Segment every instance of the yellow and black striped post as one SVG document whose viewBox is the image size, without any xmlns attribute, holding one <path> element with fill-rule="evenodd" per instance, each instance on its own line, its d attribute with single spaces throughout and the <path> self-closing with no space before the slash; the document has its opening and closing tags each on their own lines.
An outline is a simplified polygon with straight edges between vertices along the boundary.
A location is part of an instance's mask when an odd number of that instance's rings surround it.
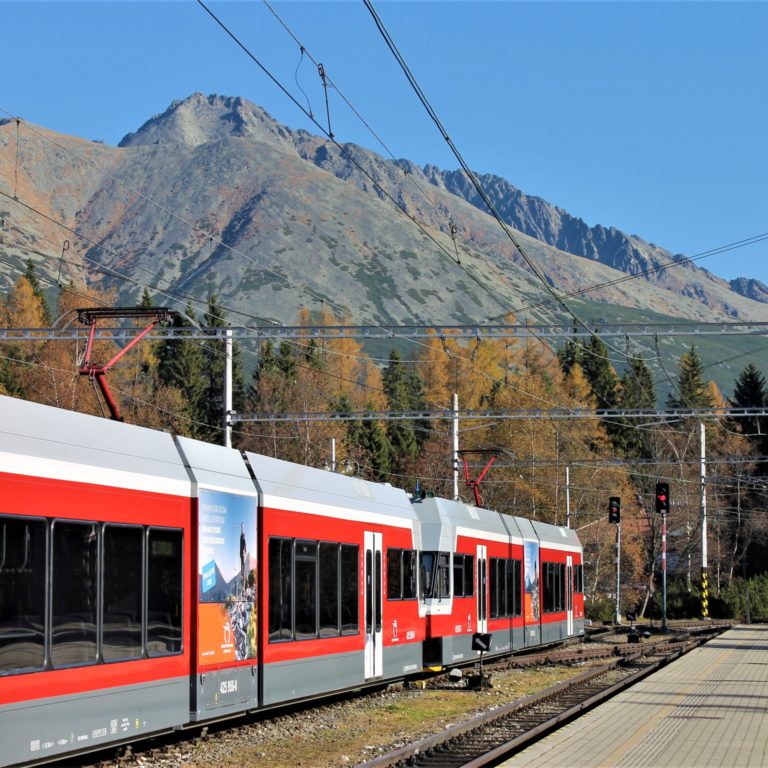
<svg viewBox="0 0 768 768">
<path fill-rule="evenodd" d="M 708 600 L 708 573 L 706 568 L 702 568 L 701 577 L 701 613 L 703 619 L 709 619 Z"/>
</svg>

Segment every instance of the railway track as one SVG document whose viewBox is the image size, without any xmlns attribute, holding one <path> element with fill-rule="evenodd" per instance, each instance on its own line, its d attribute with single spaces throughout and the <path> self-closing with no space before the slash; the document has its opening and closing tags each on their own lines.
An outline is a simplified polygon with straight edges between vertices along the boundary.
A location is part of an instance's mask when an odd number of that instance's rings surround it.
<svg viewBox="0 0 768 768">
<path fill-rule="evenodd" d="M 616 647 L 616 656 L 605 664 L 587 671 L 577 677 L 541 692 L 513 702 L 449 728 L 439 734 L 423 739 L 359 765 L 358 768 L 475 768 L 494 764 L 535 741 L 552 730 L 620 692 L 686 652 L 704 643 L 723 631 L 726 627 L 713 627 L 710 631 L 688 636 L 681 641 L 642 645 L 628 644 Z M 585 656 L 582 651 L 572 656 Z M 557 654 L 563 656 L 567 650 Z"/>
<path fill-rule="evenodd" d="M 418 697 L 420 688 L 454 691 L 462 698 L 461 688 L 470 686 L 443 672 L 407 689 L 389 688 L 329 698 L 311 705 L 304 704 L 264 713 L 229 719 L 182 731 L 176 731 L 138 742 L 110 747 L 103 751 L 55 762 L 54 766 L 88 768 L 147 768 L 152 765 L 173 768 L 216 764 L 224 759 L 255 765 L 295 765 L 297 742 L 294 736 L 297 732 L 335 733 L 343 739 L 349 713 L 344 708 L 365 709 L 367 697 L 385 696 L 389 706 L 398 707 L 402 696 Z M 495 706 L 510 674 L 516 671 L 535 674 L 537 669 L 600 664 L 599 670 L 578 676 L 577 681 L 597 675 L 596 688 L 605 687 L 605 681 L 618 682 L 638 670 L 638 657 L 660 656 L 673 653 L 679 655 L 685 647 L 687 638 L 685 634 L 627 644 L 625 630 L 612 628 L 599 640 L 485 662 L 484 671 L 495 680 L 496 685 L 475 702 L 489 701 Z M 337 764 L 355 765 L 357 761 L 367 759 L 359 753 L 349 763 L 347 757 L 335 762 L 326 754 L 320 762 L 311 762 L 324 752 L 320 748 L 305 765 L 326 766 Z M 539 696 L 533 696 L 515 702 L 512 708 L 522 721 L 525 703 L 535 704 Z M 400 734 L 384 743 L 402 746 L 405 742 Z M 376 760 L 370 765 L 398 765 L 398 759 L 391 762 Z M 433 746 L 418 741 L 417 749 L 424 753 Z M 537 706 L 540 713 L 550 705 L 543 700 Z M 291 748 L 280 746 L 281 733 L 286 733 L 283 744 L 291 744 Z M 468 704 L 467 711 L 480 712 L 479 708 Z M 465 681 L 473 676 L 465 669 Z M 560 686 L 546 692 L 565 689 Z M 369 744 L 377 745 L 376 736 Z"/>
</svg>

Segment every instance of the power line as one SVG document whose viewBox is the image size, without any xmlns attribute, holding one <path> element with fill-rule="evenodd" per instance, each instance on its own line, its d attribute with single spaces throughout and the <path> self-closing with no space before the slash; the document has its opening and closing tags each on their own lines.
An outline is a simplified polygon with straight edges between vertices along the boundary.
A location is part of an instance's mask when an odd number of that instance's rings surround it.
<svg viewBox="0 0 768 768">
<path fill-rule="evenodd" d="M 461 166 L 465 174 L 476 190 L 492 216 L 497 222 L 546 291 L 559 306 L 582 327 L 589 328 L 555 290 L 537 265 L 524 249 L 500 215 L 474 173 L 469 167 L 457 147 L 451 139 L 435 111 L 429 102 L 372 4 L 371 0 L 364 0 L 366 7 L 371 14 L 376 25 L 390 50 L 400 66 L 414 91 Z"/>
</svg>

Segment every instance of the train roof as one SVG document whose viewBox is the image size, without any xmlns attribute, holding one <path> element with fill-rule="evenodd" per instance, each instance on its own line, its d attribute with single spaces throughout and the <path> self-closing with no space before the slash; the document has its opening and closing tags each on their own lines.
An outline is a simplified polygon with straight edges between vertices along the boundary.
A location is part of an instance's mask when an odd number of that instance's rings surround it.
<svg viewBox="0 0 768 768">
<path fill-rule="evenodd" d="M 479 538 L 491 538 L 501 541 L 530 539 L 561 548 L 580 550 L 581 546 L 577 534 L 571 529 L 526 518 L 511 516 L 492 510 L 473 506 L 463 502 L 437 498 L 426 498 L 413 504 L 421 522 L 424 549 L 453 550 L 458 535 L 475 535 Z"/>
<path fill-rule="evenodd" d="M 542 544 L 550 544 L 559 548 L 574 548 L 580 551 L 581 545 L 577 533 L 573 529 L 562 526 L 551 525 L 537 520 L 531 520 L 531 524 L 539 539 Z"/>
<path fill-rule="evenodd" d="M 256 484 L 262 496 L 261 501 L 262 506 L 318 514 L 328 514 L 349 519 L 360 519 L 403 527 L 410 527 L 417 519 L 407 495 L 403 490 L 384 484 L 369 482 L 356 477 L 305 466 L 253 453 L 245 452 L 256 479 Z"/>
<path fill-rule="evenodd" d="M 170 434 L 5 396 L 0 396 L 0 471 L 23 475 L 33 474 L 40 477 L 189 496 L 190 480 Z"/>
<path fill-rule="evenodd" d="M 197 487 L 256 496 L 257 490 L 240 451 L 230 448 L 184 437 L 177 436 L 175 441 Z"/>
</svg>

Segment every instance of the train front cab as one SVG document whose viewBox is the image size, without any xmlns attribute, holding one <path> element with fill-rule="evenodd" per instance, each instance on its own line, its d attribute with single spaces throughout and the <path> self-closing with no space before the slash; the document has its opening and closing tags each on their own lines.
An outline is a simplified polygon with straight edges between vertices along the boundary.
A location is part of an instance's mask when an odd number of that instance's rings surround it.
<svg viewBox="0 0 768 768">
<path fill-rule="evenodd" d="M 395 580 L 395 561 L 401 577 L 403 564 L 419 546 L 417 519 L 404 491 L 327 471 L 305 467 L 247 452 L 248 461 L 258 489 L 261 512 L 259 540 L 260 574 L 259 614 L 261 618 L 259 639 L 262 707 L 304 699 L 418 672 L 421 665 L 421 643 L 424 633 L 417 602 L 389 589 L 388 579 Z"/>
<path fill-rule="evenodd" d="M 435 669 L 477 659 L 480 653 L 472 648 L 473 636 L 478 633 L 490 635 L 489 655 L 496 655 L 560 640 L 583 632 L 583 595 L 573 595 L 574 580 L 581 575 L 581 549 L 575 533 L 571 530 L 505 515 L 457 502 L 429 498 L 413 504 L 422 523 L 421 598 L 426 615 L 423 667 Z"/>
<path fill-rule="evenodd" d="M 191 559 L 189 544 L 190 482 L 169 435 L 0 396 L 0 745 L 0 766 L 47 759 L 70 751 L 96 749 L 106 744 L 172 728 L 188 720 L 189 684 L 189 584 L 184 582 L 183 571 Z"/>
</svg>

